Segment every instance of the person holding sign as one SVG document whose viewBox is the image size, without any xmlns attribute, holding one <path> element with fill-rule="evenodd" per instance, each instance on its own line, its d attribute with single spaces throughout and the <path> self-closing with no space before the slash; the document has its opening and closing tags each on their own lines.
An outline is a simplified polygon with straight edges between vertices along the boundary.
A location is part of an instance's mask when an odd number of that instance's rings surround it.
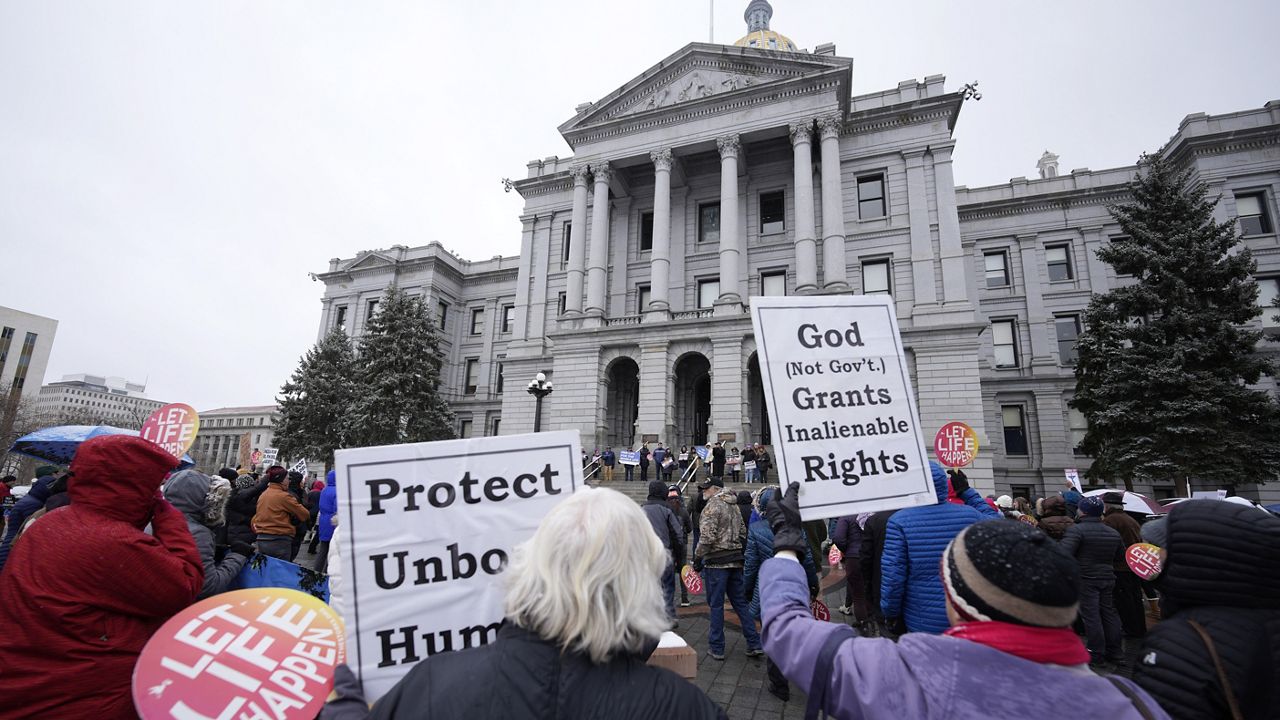
<svg viewBox="0 0 1280 720">
<path fill-rule="evenodd" d="M 896 632 L 903 631 L 941 633 L 948 628 L 945 597 L 938 571 L 938 564 L 945 546 L 963 529 L 988 517 L 999 518 L 999 513 L 986 504 L 981 495 L 970 487 L 964 472 L 956 471 L 950 475 L 950 487 L 966 504 L 962 506 L 948 503 L 948 475 L 938 463 L 929 461 L 937 500 L 935 505 L 907 508 L 893 513 L 887 524 L 882 563 L 881 609 L 887 625 Z"/>
<path fill-rule="evenodd" d="M 1254 508 L 1216 500 L 1193 500 L 1178 504 L 1168 513 L 1162 542 L 1166 555 L 1161 574 L 1152 581 L 1161 594 L 1164 620 L 1149 630 L 1134 670 L 1134 680 L 1178 718 L 1274 718 L 1280 706 L 1280 682 L 1276 682 L 1280 659 L 1280 518 Z"/>
<path fill-rule="evenodd" d="M 25 533 L 0 576 L 0 669 L 0 695 L 10 710 L 19 710 L 24 717 L 117 719 L 136 718 L 130 685 L 134 664 L 150 636 L 173 615 L 192 603 L 203 586 L 204 572 L 200 556 L 184 516 L 159 494 L 160 483 L 179 461 L 155 443 L 134 436 L 112 435 L 93 438 L 80 445 L 71 466 L 69 489 L 71 504 L 42 518 Z"/>
<path fill-rule="evenodd" d="M 811 616 L 805 573 L 797 559 L 807 545 L 801 522 L 798 482 L 792 484 L 783 498 L 769 504 L 767 519 L 775 533 L 775 557 L 766 561 L 760 573 L 767 654 L 809 697 L 808 718 L 822 711 L 831 717 L 867 720 L 904 720 L 910 718 L 1011 719 L 1032 716 L 1049 720 L 1077 718 L 1082 713 L 1109 720 L 1157 720 L 1169 717 L 1148 694 L 1127 679 L 1097 676 L 1087 669 L 1088 653 L 1070 627 L 1079 605 L 1077 565 L 1046 536 L 1022 522 L 984 521 L 966 527 L 946 546 L 935 569 L 942 579 L 949 627 L 943 636 L 912 632 L 896 642 L 860 637 L 848 625 L 818 621 Z M 1039 702 L 1030 710 L 1025 701 L 1025 688 L 1034 688 Z"/>
<path fill-rule="evenodd" d="M 369 717 L 379 720 L 440 720 L 573 718 L 587 720 L 725 720 L 725 713 L 696 686 L 670 671 L 644 664 L 669 622 L 659 579 L 671 561 L 640 508 L 631 500 L 614 490 L 585 487 L 552 507 L 529 540 L 518 546 L 507 573 L 506 618 L 494 641 L 478 647 L 433 655 L 419 663 L 369 710 L 353 673 L 345 666 L 338 668 L 334 699 L 320 716 L 324 720 L 353 720 Z"/>
</svg>

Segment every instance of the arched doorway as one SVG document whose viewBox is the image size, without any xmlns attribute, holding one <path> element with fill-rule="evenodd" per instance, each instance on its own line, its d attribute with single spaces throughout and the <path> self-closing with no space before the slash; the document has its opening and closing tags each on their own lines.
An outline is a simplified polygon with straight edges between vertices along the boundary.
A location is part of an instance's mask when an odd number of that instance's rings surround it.
<svg viewBox="0 0 1280 720">
<path fill-rule="evenodd" d="M 635 423 L 638 416 L 639 384 L 639 368 L 636 362 L 628 357 L 621 357 L 611 363 L 606 374 L 608 384 L 605 409 L 606 446 L 631 449 L 636 446 Z"/>
<path fill-rule="evenodd" d="M 753 353 L 748 360 L 747 371 L 747 392 L 749 412 L 749 420 L 751 431 L 754 437 L 748 438 L 748 442 L 759 442 L 765 445 L 771 445 L 771 431 L 769 420 L 767 401 L 765 396 L 761 378 L 761 372 L 757 354 Z"/>
<path fill-rule="evenodd" d="M 678 437 L 667 440 L 671 444 L 680 445 L 691 444 L 697 446 L 707 444 L 711 405 L 710 361 L 703 355 L 695 352 L 683 356 L 675 363 L 674 374 L 675 425 Z"/>
</svg>

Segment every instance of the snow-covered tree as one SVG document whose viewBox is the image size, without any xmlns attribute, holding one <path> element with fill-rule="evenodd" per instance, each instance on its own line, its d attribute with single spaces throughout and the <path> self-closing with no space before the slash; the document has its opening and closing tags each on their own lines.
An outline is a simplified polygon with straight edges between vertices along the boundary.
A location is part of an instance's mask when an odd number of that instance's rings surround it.
<svg viewBox="0 0 1280 720">
<path fill-rule="evenodd" d="M 1109 208 L 1125 234 L 1099 250 L 1097 257 L 1137 282 L 1091 298 L 1079 344 L 1074 405 L 1089 422 L 1082 450 L 1094 459 L 1087 476 L 1099 482 L 1122 480 L 1130 490 L 1134 481 L 1173 480 L 1183 490 L 1191 479 L 1222 485 L 1275 479 L 1280 471 L 1280 410 L 1270 394 L 1248 387 L 1274 370 L 1256 346 L 1263 335 L 1249 325 L 1260 313 L 1253 258 L 1240 244 L 1233 222 L 1215 223 L 1212 213 L 1217 199 L 1208 197 L 1206 189 L 1159 157 L 1142 156 L 1138 177 L 1129 185 L 1133 201 Z"/>
<path fill-rule="evenodd" d="M 274 436 L 282 458 L 306 458 L 323 459 L 326 464 L 333 465 L 333 451 L 348 445 L 347 423 L 357 394 L 356 365 L 350 341 L 342 329 L 336 328 L 306 353 L 290 379 L 281 387 L 281 394 L 277 399 L 280 408 Z"/>
<path fill-rule="evenodd" d="M 359 343 L 357 379 L 359 389 L 349 418 L 350 446 L 369 446 L 450 439 L 454 437 L 454 414 L 438 392 L 442 362 L 434 323 L 424 301 L 393 285 L 388 288 Z"/>
</svg>

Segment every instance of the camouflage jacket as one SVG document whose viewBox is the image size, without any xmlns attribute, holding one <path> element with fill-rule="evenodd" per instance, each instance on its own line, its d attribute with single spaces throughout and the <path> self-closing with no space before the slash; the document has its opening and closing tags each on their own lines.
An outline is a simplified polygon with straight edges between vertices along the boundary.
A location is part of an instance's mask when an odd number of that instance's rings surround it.
<svg viewBox="0 0 1280 720">
<path fill-rule="evenodd" d="M 722 490 L 707 502 L 706 508 L 702 512 L 699 525 L 700 533 L 695 557 L 701 558 L 707 567 L 720 568 L 742 567 L 746 533 L 736 494 L 729 490 Z"/>
</svg>

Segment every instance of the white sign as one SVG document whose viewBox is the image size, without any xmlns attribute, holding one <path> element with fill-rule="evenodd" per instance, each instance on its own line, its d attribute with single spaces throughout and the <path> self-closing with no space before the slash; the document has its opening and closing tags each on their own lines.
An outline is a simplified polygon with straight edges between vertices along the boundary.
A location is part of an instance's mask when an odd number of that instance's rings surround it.
<svg viewBox="0 0 1280 720">
<path fill-rule="evenodd" d="M 334 455 L 340 491 L 338 515 L 345 529 L 340 536 L 346 597 L 345 612 L 349 663 L 362 682 L 366 699 L 372 702 L 384 694 L 419 661 L 436 653 L 480 646 L 494 640 L 504 614 L 501 577 L 515 546 L 529 538 L 550 508 L 582 487 L 581 448 L 577 430 L 340 450 Z"/>
<path fill-rule="evenodd" d="M 886 509 L 935 504 L 937 500 L 891 297 L 887 296 L 752 297 L 751 310 L 781 484 L 801 482 L 801 516 L 805 521 Z"/>
<path fill-rule="evenodd" d="M 264 448 L 263 453 L 262 464 L 267 467 L 269 467 L 275 464 L 278 456 L 278 448 Z"/>
<path fill-rule="evenodd" d="M 300 459 L 289 469 L 292 471 L 301 473 L 305 473 L 307 469 L 307 461 L 304 459 Z"/>
<path fill-rule="evenodd" d="M 1077 492 L 1083 492 L 1078 471 L 1076 468 L 1065 468 L 1064 472 L 1066 480 L 1074 487 Z"/>
</svg>

